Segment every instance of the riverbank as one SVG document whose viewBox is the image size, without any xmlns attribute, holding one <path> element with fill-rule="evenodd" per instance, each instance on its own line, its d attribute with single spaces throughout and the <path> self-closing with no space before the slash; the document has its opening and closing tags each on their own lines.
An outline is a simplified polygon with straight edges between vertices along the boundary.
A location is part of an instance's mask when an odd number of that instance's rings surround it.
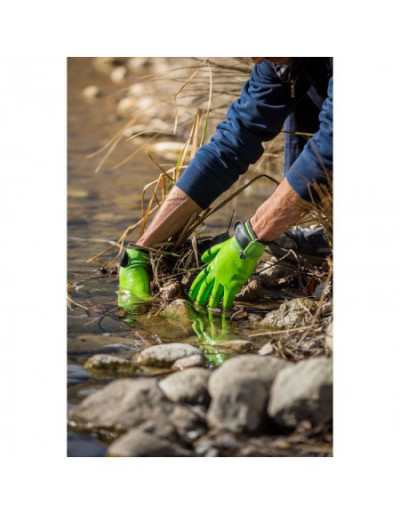
<svg viewBox="0 0 400 514">
<path fill-rule="evenodd" d="M 133 78 L 122 73 L 123 62 L 113 64 L 108 73 L 96 71 L 89 59 L 69 59 L 69 80 L 68 271 L 70 302 L 68 321 L 70 455 L 189 455 L 208 456 L 277 455 L 332 455 L 332 406 L 331 337 L 325 335 L 331 321 L 330 293 L 321 303 L 321 290 L 316 292 L 318 283 L 300 283 L 305 270 L 266 259 L 273 264 L 239 302 L 228 320 L 195 310 L 184 301 L 184 294 L 163 312 L 158 308 L 127 316 L 116 305 L 117 274 L 115 268 L 105 269 L 102 262 L 91 258 L 113 244 L 126 227 L 139 219 L 142 187 L 158 176 L 158 170 L 143 152 L 116 168 L 132 151 L 132 126 L 128 137 L 122 138 L 97 173 L 98 160 L 86 158 L 108 142 L 127 122 L 120 108 Z M 246 219 L 271 190 L 259 188 L 250 189 L 236 204 L 236 217 Z M 211 235 L 225 230 L 231 216 L 231 208 L 227 206 L 206 223 L 206 229 Z M 97 86 L 94 97 L 87 94 L 87 86 Z M 136 97 L 145 96 L 136 86 Z M 160 158 L 170 161 L 164 153 Z"/>
</svg>

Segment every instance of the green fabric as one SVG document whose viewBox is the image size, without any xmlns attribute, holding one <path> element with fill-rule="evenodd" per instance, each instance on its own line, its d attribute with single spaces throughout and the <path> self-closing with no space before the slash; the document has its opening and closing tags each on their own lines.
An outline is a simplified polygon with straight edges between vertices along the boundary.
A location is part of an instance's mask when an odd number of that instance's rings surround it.
<svg viewBox="0 0 400 514">
<path fill-rule="evenodd" d="M 259 241 L 255 240 L 251 241 L 245 249 L 241 249 L 235 237 L 233 237 L 225 241 L 213 246 L 203 254 L 201 258 L 204 263 L 208 264 L 206 268 L 200 272 L 194 281 L 190 289 L 189 295 L 192 300 L 201 305 L 206 305 L 211 308 L 217 307 L 222 303 L 223 309 L 227 310 L 232 307 L 235 297 L 254 271 L 258 262 L 264 251 L 264 247 Z"/>
<path fill-rule="evenodd" d="M 127 261 L 123 267 L 121 264 L 119 271 L 119 280 L 118 303 L 119 307 L 126 309 L 134 306 L 139 303 L 150 300 L 151 298 L 149 267 L 150 260 L 147 251 L 134 248 L 126 250 L 127 257 Z"/>
</svg>

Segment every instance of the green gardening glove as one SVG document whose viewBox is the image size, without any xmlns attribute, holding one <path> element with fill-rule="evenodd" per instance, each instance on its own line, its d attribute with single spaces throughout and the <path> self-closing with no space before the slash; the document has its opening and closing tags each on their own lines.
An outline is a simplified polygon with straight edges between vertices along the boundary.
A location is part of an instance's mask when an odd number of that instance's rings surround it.
<svg viewBox="0 0 400 514">
<path fill-rule="evenodd" d="M 206 305 L 211 308 L 217 308 L 221 302 L 224 310 L 232 308 L 235 296 L 253 273 L 259 260 L 264 252 L 264 246 L 256 237 L 248 221 L 246 224 L 237 223 L 234 236 L 223 242 L 213 246 L 202 255 L 201 260 L 208 265 L 205 269 L 201 271 L 194 281 L 189 292 L 189 296 L 192 300 L 201 305 Z"/>
<path fill-rule="evenodd" d="M 119 272 L 118 306 L 127 310 L 136 305 L 142 303 L 151 299 L 150 280 L 149 272 L 150 258 L 146 251 L 135 248 L 128 248 L 125 253 L 120 265 Z"/>
</svg>

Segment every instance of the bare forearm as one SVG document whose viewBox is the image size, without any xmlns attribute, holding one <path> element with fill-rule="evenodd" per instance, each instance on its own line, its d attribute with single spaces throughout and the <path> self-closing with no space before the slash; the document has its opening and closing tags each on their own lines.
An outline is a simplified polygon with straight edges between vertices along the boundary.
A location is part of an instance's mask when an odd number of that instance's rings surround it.
<svg viewBox="0 0 400 514">
<path fill-rule="evenodd" d="M 140 246 L 151 247 L 166 241 L 184 227 L 192 215 L 202 210 L 192 199 L 181 190 L 175 186 L 170 192 L 154 218 L 142 236 L 138 239 L 137 244 Z"/>
<path fill-rule="evenodd" d="M 280 184 L 271 197 L 262 204 L 250 220 L 251 225 L 258 239 L 265 242 L 272 241 L 278 237 L 291 226 L 297 223 L 309 208 L 307 204 L 291 187 L 285 178 Z"/>
</svg>

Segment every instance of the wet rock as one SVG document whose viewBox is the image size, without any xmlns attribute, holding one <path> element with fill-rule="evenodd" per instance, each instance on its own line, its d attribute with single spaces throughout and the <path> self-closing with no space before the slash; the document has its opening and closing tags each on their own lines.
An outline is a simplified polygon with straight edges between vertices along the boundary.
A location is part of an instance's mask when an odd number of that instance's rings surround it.
<svg viewBox="0 0 400 514">
<path fill-rule="evenodd" d="M 181 457 L 190 456 L 191 452 L 179 445 L 153 434 L 148 433 L 140 429 L 134 429 L 131 430 L 111 444 L 108 450 L 108 455 L 112 457 Z"/>
<path fill-rule="evenodd" d="M 118 102 L 117 109 L 117 114 L 120 116 L 124 117 L 128 117 L 132 115 L 135 110 L 136 106 L 136 100 L 133 98 L 128 96 L 128 97 L 123 98 Z"/>
<path fill-rule="evenodd" d="M 211 373 L 208 369 L 188 369 L 183 371 L 177 372 L 167 377 L 160 381 L 159 386 L 170 400 L 175 402 L 198 403 L 206 404 L 209 400 L 208 387 L 208 383 Z"/>
<path fill-rule="evenodd" d="M 139 354 L 136 359 L 137 364 L 144 366 L 150 366 L 163 368 L 171 367 L 177 360 L 194 355 L 198 355 L 202 352 L 197 348 L 191 345 L 183 343 L 164 343 L 166 344 L 157 345 L 147 348 L 141 352 Z"/>
<path fill-rule="evenodd" d="M 101 92 L 99 87 L 95 85 L 89 85 L 83 89 L 82 94 L 87 100 L 92 100 L 101 96 Z"/>
<path fill-rule="evenodd" d="M 126 77 L 127 73 L 127 68 L 124 66 L 116 66 L 111 72 L 110 76 L 111 80 L 115 83 L 119 83 L 123 81 Z"/>
<path fill-rule="evenodd" d="M 262 423 L 266 413 L 266 407 L 272 382 L 279 371 L 289 364 L 282 360 L 271 357 L 264 357 L 253 355 L 234 357 L 225 363 L 212 374 L 209 383 L 209 390 L 212 400 L 208 415 L 208 426 L 230 430 L 234 432 L 250 432 L 256 430 Z"/>
<path fill-rule="evenodd" d="M 252 351 L 254 349 L 253 345 L 250 341 L 246 340 L 236 339 L 238 340 L 219 340 L 216 345 L 225 351 L 229 350 L 236 353 L 244 353 Z"/>
<path fill-rule="evenodd" d="M 317 308 L 318 303 L 307 298 L 297 298 L 285 302 L 277 309 L 268 313 L 260 323 L 260 326 L 268 327 L 274 329 L 287 329 L 299 327 L 309 324 L 312 320 L 313 315 Z"/>
<path fill-rule="evenodd" d="M 193 315 L 193 309 L 191 305 L 187 300 L 181 299 L 176 299 L 165 307 L 160 313 L 160 316 L 167 319 L 170 324 L 175 328 L 178 328 L 180 333 L 184 336 L 190 336 L 193 332 L 193 323 L 192 319 Z"/>
<path fill-rule="evenodd" d="M 183 299 L 176 299 L 168 305 L 161 311 L 161 315 L 167 318 L 170 320 L 189 325 L 192 326 L 192 318 L 193 310 L 191 304 L 187 300 Z"/>
<path fill-rule="evenodd" d="M 158 386 L 156 378 L 139 378 L 137 379 L 120 379 L 112 382 L 100 390 L 84 399 L 78 406 L 72 408 L 70 412 L 71 419 L 80 426 L 87 428 L 101 428 L 123 432 L 131 428 L 139 426 L 151 420 L 156 421 L 157 426 L 170 425 L 169 417 L 175 405 L 167 400 Z"/>
<path fill-rule="evenodd" d="M 173 364 L 172 369 L 174 370 L 178 370 L 178 371 L 190 368 L 197 367 L 201 367 L 205 365 L 205 360 L 202 354 L 197 354 L 186 357 L 179 359 Z"/>
<path fill-rule="evenodd" d="M 125 373 L 131 371 L 133 371 L 134 367 L 132 361 L 130 360 L 113 355 L 103 354 L 96 354 L 91 357 L 85 362 L 84 367 L 89 370 L 98 371 L 109 371 L 115 373 Z"/>
<path fill-rule="evenodd" d="M 274 349 L 271 343 L 269 342 L 266 343 L 266 344 L 262 346 L 258 352 L 259 355 L 269 355 L 273 353 L 274 351 Z"/>
<path fill-rule="evenodd" d="M 289 428 L 294 428 L 301 422 L 306 420 L 315 425 L 330 421 L 332 417 L 332 360 L 325 357 L 318 357 L 303 361 L 291 367 L 282 370 L 277 376 L 271 388 L 271 395 L 268 410 L 269 415 L 279 424 Z"/>
</svg>

